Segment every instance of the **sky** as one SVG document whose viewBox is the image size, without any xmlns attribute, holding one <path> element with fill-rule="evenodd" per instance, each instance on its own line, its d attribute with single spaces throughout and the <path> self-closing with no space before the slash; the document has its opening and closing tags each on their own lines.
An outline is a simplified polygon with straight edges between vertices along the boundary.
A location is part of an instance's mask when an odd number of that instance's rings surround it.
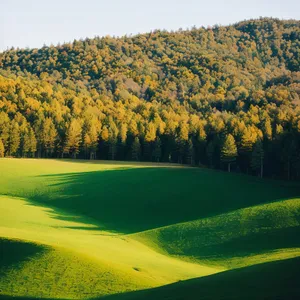
<svg viewBox="0 0 300 300">
<path fill-rule="evenodd" d="M 195 26 L 229 25 L 247 19 L 263 17 L 274 17 L 282 19 L 300 19 L 300 0 L 294 0 L 184 0 L 180 1 L 176 0 L 49 0 L 0 0 L 0 51 L 13 47 L 26 48 L 24 47 L 35 48 L 47 45 L 73 41 L 75 39 L 98 36 L 118 36 L 149 32 L 155 29 L 175 30 L 181 28 L 185 29 Z"/>
</svg>

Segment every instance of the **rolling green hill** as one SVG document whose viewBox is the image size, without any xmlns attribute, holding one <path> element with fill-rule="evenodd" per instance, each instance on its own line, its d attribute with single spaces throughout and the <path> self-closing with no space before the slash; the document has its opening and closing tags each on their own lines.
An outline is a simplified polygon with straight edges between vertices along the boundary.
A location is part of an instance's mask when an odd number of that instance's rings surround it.
<svg viewBox="0 0 300 300">
<path fill-rule="evenodd" d="M 228 268 L 245 266 L 263 261 L 271 261 L 278 258 L 282 255 L 289 257 L 300 255 L 299 241 L 300 227 L 300 199 L 290 199 L 241 209 L 228 213 L 209 218 L 200 219 L 196 221 L 181 223 L 139 233 L 133 236 L 139 240 L 154 247 L 159 247 L 171 255 L 210 263 L 214 262 L 219 265 L 223 265 Z M 289 247 L 289 251 L 285 250 Z"/>
<path fill-rule="evenodd" d="M 211 170 L 159 164 L 91 162 L 86 161 L 13 159 L 0 159 L 0 293 L 1 297 L 34 297 L 52 299 L 78 299 L 95 298 L 115 294 L 117 298 L 136 299 L 174 299 L 176 294 L 181 299 L 191 299 L 204 289 L 203 296 L 225 295 L 241 296 L 248 281 L 258 279 L 252 285 L 258 289 L 246 294 L 254 296 L 271 296 L 276 294 L 276 289 L 271 294 L 271 285 L 285 276 L 294 280 L 300 276 L 290 265 L 299 265 L 300 247 L 300 215 L 299 184 L 280 181 L 264 180 L 243 175 L 225 173 Z M 282 285 L 281 292 L 300 293 L 291 284 Z M 272 272 L 266 283 L 264 292 L 261 281 L 270 268 Z M 235 294 L 231 289 L 238 277 L 241 290 Z M 220 289 L 214 288 L 220 281 L 224 282 Z M 145 291 L 131 294 L 130 292 L 144 289 Z M 168 286 L 151 290 L 164 285 Z M 225 288 L 226 281 L 229 287 Z"/>
<path fill-rule="evenodd" d="M 254 299 L 258 300 L 273 299 L 289 299 L 294 300 L 299 299 L 300 289 L 299 285 L 300 269 L 300 258 L 292 259 L 263 264 L 253 266 L 249 267 L 225 272 L 197 279 L 194 279 L 170 285 L 155 289 L 108 297 L 103 299 L 112 300 L 136 300 L 141 299 L 146 300 L 150 299 L 165 300 L 218 299 Z"/>
</svg>

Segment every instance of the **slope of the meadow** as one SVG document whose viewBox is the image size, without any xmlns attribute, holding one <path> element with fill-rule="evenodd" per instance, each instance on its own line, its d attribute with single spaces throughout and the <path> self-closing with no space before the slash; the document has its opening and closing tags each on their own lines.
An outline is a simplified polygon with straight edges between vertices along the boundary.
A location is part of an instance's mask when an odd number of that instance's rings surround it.
<svg viewBox="0 0 300 300">
<path fill-rule="evenodd" d="M 237 210 L 232 212 L 216 216 L 154 229 L 133 235 L 137 239 L 151 246 L 174 256 L 210 264 L 214 263 L 229 268 L 235 268 L 278 259 L 283 258 L 295 257 L 300 255 L 300 199 L 297 198 L 269 203 Z"/>
<path fill-rule="evenodd" d="M 95 226 L 76 221 L 75 217 L 55 213 L 53 210 L 30 204 L 28 200 L 7 196 L 0 196 L 0 236 L 11 243 L 1 241 L 1 250 L 4 254 L 2 259 L 0 287 L 1 293 L 6 295 L 63 298 L 83 298 L 158 286 L 180 280 L 211 274 L 223 270 L 223 268 L 204 266 L 187 262 L 158 253 L 139 242 L 122 235 L 101 230 Z M 23 248 L 32 248 L 33 250 L 19 259 L 10 258 L 12 254 Z M 34 244 L 27 245 L 29 241 Z"/>
<path fill-rule="evenodd" d="M 299 265 L 300 247 L 300 215 L 299 184 L 259 179 L 252 177 L 203 169 L 178 167 L 170 165 L 127 163 L 118 163 L 57 160 L 0 159 L 0 296 L 51 298 L 83 299 L 152 288 L 198 277 L 209 276 L 192 282 L 201 287 L 207 281 L 214 282 L 217 273 L 231 281 L 233 277 L 246 272 L 228 270 L 246 266 L 254 277 L 254 271 L 249 266 L 267 262 L 275 264 L 277 271 L 281 266 L 273 261 L 293 258 L 294 263 Z M 173 285 L 174 291 L 190 287 L 190 281 Z M 281 271 L 286 272 L 284 263 Z"/>
<path fill-rule="evenodd" d="M 153 289 L 105 297 L 105 300 L 150 300 L 154 299 L 159 300 L 202 300 L 214 299 L 231 300 L 235 299 L 238 300 L 242 299 L 251 300 L 281 299 L 294 300 L 299 299 L 300 289 L 299 283 L 300 271 L 300 259 L 298 258 L 272 262 L 268 263 L 255 265 L 250 267 L 236 269 L 205 277 L 185 281 Z"/>
</svg>

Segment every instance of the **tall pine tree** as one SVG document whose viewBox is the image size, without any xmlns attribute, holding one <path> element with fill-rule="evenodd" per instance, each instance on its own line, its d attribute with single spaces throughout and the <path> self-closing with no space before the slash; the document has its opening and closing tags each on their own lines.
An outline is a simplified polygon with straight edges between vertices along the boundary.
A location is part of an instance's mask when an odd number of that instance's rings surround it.
<svg viewBox="0 0 300 300">
<path fill-rule="evenodd" d="M 141 145 L 138 137 L 135 137 L 135 138 L 131 147 L 131 154 L 132 160 L 137 161 L 141 160 L 140 159 L 141 151 Z"/>
<path fill-rule="evenodd" d="M 9 137 L 7 141 L 7 152 L 9 156 L 11 156 L 16 155 L 19 148 L 20 142 L 20 132 L 18 123 L 14 121 L 11 122 L 9 133 Z"/>
<path fill-rule="evenodd" d="M 234 137 L 230 134 L 228 134 L 225 139 L 225 140 L 221 149 L 221 160 L 222 162 L 227 164 L 228 168 L 228 172 L 232 171 L 231 170 L 231 164 L 235 162 L 236 161 L 237 153 L 237 149 Z"/>
<path fill-rule="evenodd" d="M 154 145 L 154 149 L 152 153 L 152 158 L 153 156 L 154 161 L 159 162 L 161 158 L 161 141 L 159 137 L 158 136 L 155 140 Z"/>
<path fill-rule="evenodd" d="M 80 124 L 78 120 L 74 119 L 73 119 L 70 124 L 67 130 L 66 141 L 64 149 L 65 154 L 66 153 L 70 153 L 74 159 L 75 158 L 76 158 L 77 153 L 78 154 L 80 146 L 82 139 L 81 135 L 82 129 Z"/>
<path fill-rule="evenodd" d="M 259 140 L 254 144 L 251 159 L 251 168 L 256 172 L 260 171 L 259 172 L 259 174 L 262 179 L 263 175 L 264 159 L 264 153 L 263 146 L 262 142 Z"/>
</svg>

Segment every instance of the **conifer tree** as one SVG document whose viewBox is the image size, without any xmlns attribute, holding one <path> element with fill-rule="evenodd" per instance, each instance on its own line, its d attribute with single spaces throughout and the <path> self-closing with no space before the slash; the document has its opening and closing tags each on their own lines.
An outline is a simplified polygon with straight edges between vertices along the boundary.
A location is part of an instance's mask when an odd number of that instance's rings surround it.
<svg viewBox="0 0 300 300">
<path fill-rule="evenodd" d="M 131 154 L 132 160 L 139 161 L 140 159 L 141 151 L 141 147 L 140 142 L 138 137 L 135 137 L 135 138 L 132 145 L 131 150 Z"/>
<path fill-rule="evenodd" d="M 109 153 L 109 157 L 111 160 L 115 160 L 115 156 L 117 151 L 117 139 L 116 137 L 112 135 L 112 137 L 111 135 L 108 141 L 109 145 L 109 150 L 108 155 Z"/>
<path fill-rule="evenodd" d="M 109 131 L 107 127 L 108 126 L 104 126 L 102 129 L 101 134 L 101 140 L 104 140 L 102 141 L 107 142 L 109 138 Z"/>
<path fill-rule="evenodd" d="M 213 141 L 210 141 L 207 146 L 206 149 L 206 154 L 208 161 L 208 165 L 209 167 L 213 167 L 213 160 L 215 148 Z"/>
<path fill-rule="evenodd" d="M 153 156 L 153 155 L 152 151 L 154 142 L 156 139 L 156 127 L 154 123 L 153 122 L 149 122 L 146 126 L 146 130 L 145 135 L 143 142 L 143 160 L 150 161 Z"/>
<path fill-rule="evenodd" d="M 90 159 L 94 159 L 96 158 L 96 154 L 98 143 L 98 135 L 100 131 L 101 125 L 101 124 L 98 120 L 94 119 L 86 119 L 83 126 L 83 146 L 85 154 L 85 157 Z"/>
<path fill-rule="evenodd" d="M 108 151 L 109 157 L 110 159 L 114 161 L 117 150 L 117 144 L 119 131 L 118 128 L 112 118 L 110 118 L 109 121 L 109 130 L 108 128 L 109 135 L 108 139 L 109 153 Z"/>
<path fill-rule="evenodd" d="M 161 158 L 161 141 L 159 137 L 158 136 L 155 140 L 154 145 L 154 149 L 152 153 L 152 155 L 154 159 L 154 161 L 159 162 Z"/>
<path fill-rule="evenodd" d="M 252 126 L 248 126 L 250 127 L 245 127 L 242 134 L 241 142 L 239 146 L 240 162 L 242 161 L 243 163 L 244 168 L 247 173 L 249 172 L 249 168 L 251 165 L 251 156 L 253 148 L 253 146 L 257 140 L 257 134 Z"/>
<path fill-rule="evenodd" d="M 11 121 L 9 117 L 6 113 L 2 111 L 2 113 L 0 110 L 0 138 L 2 141 L 4 146 L 6 146 L 9 138 L 10 126 Z M 7 150 L 7 147 L 5 147 L 6 149 L 4 150 Z"/>
<path fill-rule="evenodd" d="M 272 131 L 272 127 L 270 119 L 266 119 L 268 120 L 265 120 L 263 129 L 264 129 L 265 136 L 267 140 L 271 140 L 273 135 Z"/>
<path fill-rule="evenodd" d="M 118 144 L 117 155 L 118 153 L 118 158 L 122 160 L 125 158 L 125 152 L 126 148 L 127 136 L 128 128 L 126 123 L 122 123 L 120 126 L 119 133 Z"/>
<path fill-rule="evenodd" d="M 284 170 L 286 174 L 286 178 L 289 180 L 291 179 L 291 175 L 292 169 L 294 169 L 298 159 L 297 147 L 295 142 L 292 138 L 291 134 L 286 134 L 285 138 L 283 139 L 283 143 L 281 155 L 282 155 L 281 158 L 283 162 L 284 166 Z"/>
<path fill-rule="evenodd" d="M 122 123 L 120 129 L 120 134 L 119 132 L 120 136 L 121 142 L 124 146 L 126 144 L 127 136 L 127 130 L 128 132 L 127 125 L 124 123 Z"/>
<path fill-rule="evenodd" d="M 252 154 L 251 159 L 251 167 L 255 172 L 259 171 L 260 176 L 262 179 L 263 175 L 263 171 L 264 163 L 263 158 L 264 160 L 264 154 L 263 145 L 261 141 L 259 139 L 254 145 Z"/>
<path fill-rule="evenodd" d="M 53 153 L 55 145 L 55 142 L 57 138 L 57 131 L 54 124 L 52 119 L 50 118 L 40 118 L 36 124 L 36 129 L 39 147 L 38 156 L 45 156 L 47 157 Z"/>
<path fill-rule="evenodd" d="M 0 158 L 3 157 L 4 157 L 5 153 L 4 145 L 3 144 L 2 139 L 0 139 Z"/>
<path fill-rule="evenodd" d="M 78 120 L 77 119 L 73 119 L 70 124 L 67 130 L 66 139 L 66 143 L 64 148 L 64 152 L 66 153 L 70 153 L 74 159 L 75 158 L 76 158 L 77 153 L 78 155 L 80 145 L 82 140 L 81 135 L 82 129 L 80 124 Z"/>
<path fill-rule="evenodd" d="M 26 129 L 22 136 L 21 141 L 21 151 L 22 157 L 26 157 L 28 153 L 30 150 L 29 132 L 28 128 L 27 127 Z"/>
<path fill-rule="evenodd" d="M 28 134 L 29 146 L 28 150 L 29 148 L 29 153 L 31 153 L 31 156 L 34 157 L 37 150 L 37 140 L 36 140 L 34 132 L 32 128 L 30 128 Z"/>
<path fill-rule="evenodd" d="M 190 140 L 187 142 L 186 149 L 187 147 L 186 152 L 186 163 L 192 165 L 196 164 L 195 163 L 195 151 L 192 139 L 188 139 Z"/>
<path fill-rule="evenodd" d="M 186 122 L 182 122 L 179 124 L 177 140 L 178 158 L 178 163 L 182 163 L 183 161 L 185 151 L 185 147 L 189 137 L 189 127 L 187 123 Z"/>
<path fill-rule="evenodd" d="M 230 134 L 228 134 L 225 139 L 225 140 L 221 149 L 221 158 L 222 162 L 226 163 L 228 167 L 228 172 L 232 171 L 231 170 L 231 164 L 236 161 L 237 153 L 237 149 L 234 137 Z"/>
<path fill-rule="evenodd" d="M 9 137 L 7 141 L 7 151 L 9 156 L 11 156 L 17 154 L 18 148 L 19 150 L 20 140 L 20 135 L 19 126 L 17 122 L 13 121 L 10 127 L 9 133 Z"/>
</svg>

